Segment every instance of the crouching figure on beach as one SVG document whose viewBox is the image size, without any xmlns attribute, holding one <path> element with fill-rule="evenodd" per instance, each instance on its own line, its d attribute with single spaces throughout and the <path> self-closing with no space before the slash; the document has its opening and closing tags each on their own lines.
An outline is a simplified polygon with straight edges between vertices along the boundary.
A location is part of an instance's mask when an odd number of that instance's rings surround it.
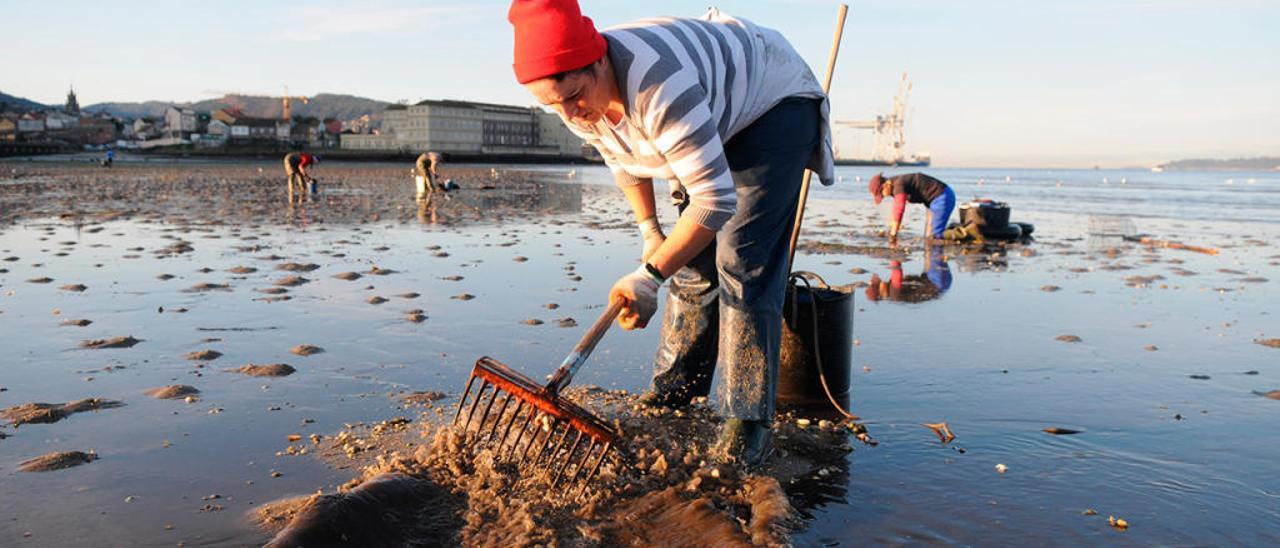
<svg viewBox="0 0 1280 548">
<path fill-rule="evenodd" d="M 431 198 L 437 191 L 438 165 L 440 161 L 440 155 L 435 152 L 424 152 L 416 159 L 414 173 L 416 185 L 416 195 L 419 200 L 425 199 L 429 202 Z"/>
<path fill-rule="evenodd" d="M 416 197 L 418 201 L 430 204 L 434 195 L 458 189 L 458 185 L 451 179 L 440 181 L 438 168 L 442 161 L 442 154 L 435 152 L 424 152 L 417 158 L 414 171 L 416 186 Z"/>
<path fill-rule="evenodd" d="M 772 452 L 771 425 L 774 417 L 784 292 L 789 268 L 788 247 L 804 168 L 812 168 L 825 185 L 834 182 L 827 97 L 809 67 L 779 32 L 712 9 L 700 18 L 661 17 L 626 23 L 599 32 L 574 0 L 516 0 L 510 7 L 509 20 L 514 27 L 514 71 L 517 79 L 539 102 L 555 110 L 570 129 L 600 153 L 628 201 L 644 241 L 640 260 L 612 287 L 609 298 L 626 301 L 618 322 L 626 329 L 644 328 L 658 309 L 658 289 L 670 280 L 651 390 L 641 401 L 650 406 L 681 407 L 709 393 L 716 369 L 725 378 L 717 398 L 726 421 L 716 449 L 721 455 L 748 465 L 762 464 Z M 656 218 L 653 178 L 666 179 L 679 216 L 668 237 Z"/>
<path fill-rule="evenodd" d="M 300 196 L 307 192 L 307 184 L 316 182 L 308 172 L 307 168 L 319 163 L 319 158 L 305 152 L 290 152 L 284 158 L 284 167 L 288 179 L 287 183 L 291 196 L 296 189 Z"/>
<path fill-rule="evenodd" d="M 954 192 L 950 187 L 938 179 L 922 173 L 912 173 L 885 178 L 880 172 L 869 179 L 868 189 L 877 205 L 886 197 L 893 196 L 893 208 L 888 229 L 888 236 L 895 240 L 900 230 L 907 203 L 921 203 L 927 208 L 925 231 L 926 240 L 944 237 L 950 217 L 956 206 L 956 200 Z"/>
</svg>

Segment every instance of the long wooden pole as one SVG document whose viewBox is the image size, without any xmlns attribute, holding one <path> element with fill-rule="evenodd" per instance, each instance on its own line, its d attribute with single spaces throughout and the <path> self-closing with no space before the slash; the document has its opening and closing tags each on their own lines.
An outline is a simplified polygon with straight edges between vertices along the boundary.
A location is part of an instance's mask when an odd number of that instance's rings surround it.
<svg viewBox="0 0 1280 548">
<path fill-rule="evenodd" d="M 793 262 L 808 196 L 812 174 L 810 170 L 806 169 L 803 176 L 794 225 L 790 240 L 790 247 L 787 270 L 789 273 Z M 830 87 L 841 41 L 843 29 L 848 9 L 847 4 L 841 4 L 839 7 L 835 32 L 829 56 L 823 83 L 823 92 L 829 94 Z"/>
</svg>

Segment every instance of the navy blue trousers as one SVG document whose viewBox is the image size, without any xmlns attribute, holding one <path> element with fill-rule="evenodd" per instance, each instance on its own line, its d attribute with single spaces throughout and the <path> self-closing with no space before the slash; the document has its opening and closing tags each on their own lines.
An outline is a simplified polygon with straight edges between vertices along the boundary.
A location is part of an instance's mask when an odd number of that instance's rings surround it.
<svg viewBox="0 0 1280 548">
<path fill-rule="evenodd" d="M 716 369 L 724 376 L 717 396 L 722 414 L 727 418 L 770 421 L 774 417 L 784 291 L 788 274 L 788 248 L 803 171 L 820 138 L 819 100 L 792 97 L 781 102 L 725 144 L 725 152 L 736 188 L 737 210 L 711 244 L 672 277 L 663 319 L 661 341 L 655 360 L 653 390 L 659 394 L 682 399 L 708 395 Z"/>
</svg>

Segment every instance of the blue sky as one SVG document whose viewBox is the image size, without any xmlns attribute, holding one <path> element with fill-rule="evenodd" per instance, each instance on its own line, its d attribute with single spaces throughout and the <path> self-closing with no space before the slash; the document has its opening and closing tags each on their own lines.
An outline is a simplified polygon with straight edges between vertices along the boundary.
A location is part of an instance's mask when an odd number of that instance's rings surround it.
<svg viewBox="0 0 1280 548">
<path fill-rule="evenodd" d="M 914 84 L 908 115 L 908 150 L 930 152 L 939 166 L 1143 166 L 1190 156 L 1227 157 L 1280 154 L 1280 32 L 1280 2 L 1238 0 L 982 1 L 899 1 L 853 2 L 831 96 L 836 119 L 867 119 L 890 108 L 901 73 L 908 72 Z M 346 93 L 391 101 L 448 98 L 528 105 L 534 103 L 510 73 L 511 37 L 504 1 L 305 1 L 133 2 L 0 0 L 6 36 L 0 63 L 0 91 L 48 103 L 61 103 L 68 85 L 74 82 L 82 104 L 110 101 L 195 100 L 231 92 L 280 95 L 287 84 L 293 94 Z M 820 0 L 727 0 L 713 3 L 722 10 L 783 31 L 820 76 L 824 69 L 838 3 Z M 601 27 L 651 15 L 698 16 L 710 2 L 585 0 L 582 9 Z M 841 132 L 838 145 L 866 151 L 871 139 Z"/>
</svg>

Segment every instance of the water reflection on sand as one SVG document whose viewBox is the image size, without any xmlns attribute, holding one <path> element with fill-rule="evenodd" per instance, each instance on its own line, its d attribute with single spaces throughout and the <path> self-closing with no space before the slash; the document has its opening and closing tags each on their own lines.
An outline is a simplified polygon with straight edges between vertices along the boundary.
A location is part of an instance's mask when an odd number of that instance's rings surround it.
<svg viewBox="0 0 1280 548">
<path fill-rule="evenodd" d="M 275 161 L 266 172 L 251 164 L 117 166 L 108 174 L 82 166 L 19 165 L 22 177 L 0 184 L 0 338 L 6 357 L 0 366 L 0 407 L 102 398 L 126 405 L 75 414 L 55 423 L 1 428 L 0 541 L 72 546 L 103 538 L 138 544 L 255 544 L 266 538 L 243 519 L 243 513 L 280 496 L 332 490 L 352 474 L 285 451 L 291 435 L 332 436 L 351 425 L 411 414 L 394 396 L 424 389 L 456 394 L 477 356 L 495 355 L 536 377 L 551 371 L 582 332 L 569 326 L 596 315 L 611 282 L 634 266 L 640 243 L 622 198 L 612 189 L 514 175 L 491 190 L 489 168 L 454 177 L 464 188 L 422 212 L 403 166 L 322 166 L 320 194 L 290 210 Z M 856 291 L 853 406 L 880 444 L 840 456 L 786 487 L 810 521 L 796 543 L 1105 543 L 1119 538 L 1137 543 L 1275 544 L 1280 534 L 1272 429 L 1280 384 L 1269 367 L 1280 350 L 1258 342 L 1280 337 L 1274 306 L 1280 263 L 1275 225 L 1146 219 L 1142 230 L 1220 247 L 1217 257 L 1115 241 L 1092 247 L 1078 215 L 1018 215 L 1037 224 L 1036 240 L 1025 244 L 947 247 L 928 256 L 917 240 L 892 248 L 874 232 L 879 220 L 867 202 L 814 200 L 795 268 L 819 273 L 834 285 L 879 280 L 880 307 Z M 636 391 L 646 387 L 657 330 L 608 334 L 577 382 Z M 95 451 L 99 458 L 76 467 L 37 474 L 16 472 L 17 462 L 52 451 Z M 249 364 L 287 363 L 297 371 L 286 377 L 254 377 L 231 371 Z M 186 384 L 199 389 L 194 401 L 153 399 L 144 390 Z M 124 336 L 140 340 L 130 348 L 84 349 L 81 341 Z M 922 424 L 946 421 L 958 438 L 945 446 Z M 1106 515 L 1126 518 L 1132 527 L 1122 534 L 1107 525 Z M 302 343 L 326 350 L 306 357 L 289 351 Z M 1046 426 L 1079 430 L 1072 437 L 1046 434 Z M 287 263 L 318 265 L 313 271 L 280 269 Z M 185 358 L 200 350 L 217 350 L 221 357 Z M 301 285 L 278 285 L 289 275 L 307 278 Z M 895 269 L 903 281 L 893 297 Z"/>
</svg>

